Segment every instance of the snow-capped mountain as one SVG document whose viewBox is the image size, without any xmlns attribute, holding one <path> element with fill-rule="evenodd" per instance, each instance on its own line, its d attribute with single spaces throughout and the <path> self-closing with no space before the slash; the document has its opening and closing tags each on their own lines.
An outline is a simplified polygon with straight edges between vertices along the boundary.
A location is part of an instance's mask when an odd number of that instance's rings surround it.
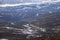
<svg viewBox="0 0 60 40">
<path fill-rule="evenodd" d="M 16 20 L 14 21 L 18 20 L 22 20 L 28 18 L 34 18 L 40 16 L 42 14 L 51 13 L 56 12 L 60 10 L 60 2 L 52 2 L 54 3 L 49 3 L 37 4 L 24 5 L 16 6 L 12 6 L 8 7 L 10 6 L 6 7 L 0 7 L 0 17 L 1 15 L 0 19 L 8 21 L 6 20 L 10 21 L 14 20 L 12 21 Z"/>
<path fill-rule="evenodd" d="M 60 1 L 59 0 L 53 0 L 53 1 L 52 0 L 42 0 L 42 1 L 39 0 L 39 2 L 36 0 L 37 2 L 34 1 L 31 1 L 31 0 L 30 1 L 28 0 L 29 2 L 26 2 L 26 3 L 20 3 L 19 0 L 16 0 L 15 2 L 14 0 L 10 0 L 9 1 L 7 0 L 7 1 L 3 0 L 3 3 L 2 3 L 2 0 L 0 2 L 3 4 L 0 4 L 0 23 L 4 23 L 3 26 L 1 27 L 1 29 L 6 29 L 6 30 L 13 30 L 12 34 L 24 34 L 24 35 L 28 35 L 29 38 L 30 36 L 35 36 L 36 35 L 36 37 L 40 37 L 41 35 L 39 34 L 46 33 L 47 29 L 39 26 L 39 25 L 43 24 L 44 27 L 45 27 L 46 24 L 43 23 L 47 23 L 48 25 L 47 26 L 50 28 L 49 26 L 51 26 L 52 24 L 54 24 L 53 27 L 55 24 L 53 22 L 51 23 L 51 21 L 54 21 L 55 20 L 59 21 L 60 20 L 59 17 L 60 17 L 60 14 L 58 12 L 60 12 Z M 51 32 L 51 31 L 49 31 L 48 33 L 50 32 L 51 34 L 52 32 L 54 33 L 53 31 Z M 20 21 L 24 21 L 24 22 L 19 23 Z M 36 23 L 36 25 L 34 25 L 34 22 Z M 25 21 L 29 21 L 29 22 L 25 22 Z M 8 22 L 5 24 L 4 22 Z M 36 20 L 34 20 L 34 17 Z M 24 0 L 23 2 L 25 2 Z M 39 21 L 38 19 L 40 19 Z M 31 23 L 31 21 L 33 22 Z M 58 24 L 60 23 L 58 22 Z M 51 18 L 53 18 L 51 19 Z M 58 18 L 56 19 L 56 18 Z M 33 19 L 31 20 L 31 19 Z M 11 23 L 11 22 L 13 22 Z M 39 23 L 41 23 L 39 24 Z M 56 25 L 58 25 L 56 24 Z M 36 25 L 38 25 L 36 26 Z M 23 27 L 21 28 L 21 27 Z M 49 30 L 51 30 L 49 29 Z M 11 1 L 12 1 L 12 2 Z M 13 1 L 14 1 L 14 2 Z M 31 2 L 30 2 L 31 1 Z M 6 2 L 6 3 L 5 2 Z M 5 3 L 5 4 L 4 4 Z M 54 13 L 55 13 L 55 14 Z M 58 17 L 57 17 L 58 16 Z M 33 20 L 33 21 L 32 20 Z M 37 21 L 36 21 L 37 20 Z M 39 22 L 40 21 L 40 22 Z M 50 21 L 50 22 L 49 21 Z M 25 22 L 25 23 L 24 22 Z M 18 28 L 19 27 L 19 28 Z M 52 29 L 53 30 L 53 29 Z"/>
</svg>

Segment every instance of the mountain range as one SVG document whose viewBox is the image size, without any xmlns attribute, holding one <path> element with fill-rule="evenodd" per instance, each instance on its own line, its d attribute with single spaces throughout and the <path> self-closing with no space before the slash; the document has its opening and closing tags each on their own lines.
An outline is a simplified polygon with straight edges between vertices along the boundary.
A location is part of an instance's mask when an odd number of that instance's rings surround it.
<svg viewBox="0 0 60 40">
<path fill-rule="evenodd" d="M 35 18 L 39 16 L 42 16 L 42 13 L 44 15 L 48 13 L 49 14 L 53 14 L 51 13 L 58 12 L 60 9 L 60 3 L 59 5 L 60 2 L 55 2 L 57 3 L 50 3 L 42 4 L 38 5 L 40 4 L 30 5 L 23 5 L 19 6 L 7 7 L 0 7 L 0 20 L 3 21 L 1 20 L 8 21 L 18 21 L 19 19 L 19 21 L 24 19 L 31 18 Z"/>
<path fill-rule="evenodd" d="M 6 29 L 9 33 L 13 34 L 21 34 L 26 35 L 27 33 L 28 37 L 33 36 L 39 36 L 41 32 L 42 35 L 43 34 L 48 33 L 52 33 L 52 34 L 57 32 L 52 29 L 55 28 L 53 29 L 58 28 L 60 27 L 60 2 L 52 2 L 54 3 L 49 3 L 37 4 L 23 5 L 16 6 L 12 6 L 0 7 L 0 26 L 2 27 L 0 27 L 2 30 Z M 11 31 L 10 33 L 9 30 L 13 30 L 13 32 Z M 12 32 L 13 33 L 11 33 L 11 32 Z"/>
</svg>

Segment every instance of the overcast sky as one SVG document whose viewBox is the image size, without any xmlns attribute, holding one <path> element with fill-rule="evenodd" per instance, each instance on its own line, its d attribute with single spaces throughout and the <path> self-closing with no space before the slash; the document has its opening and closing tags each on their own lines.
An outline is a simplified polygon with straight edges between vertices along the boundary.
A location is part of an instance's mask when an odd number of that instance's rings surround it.
<svg viewBox="0 0 60 40">
<path fill-rule="evenodd" d="M 7 3 L 11 4 L 15 3 L 19 3 L 24 2 L 22 3 L 27 2 L 36 2 L 47 1 L 60 1 L 60 0 L 0 0 L 0 4 L 7 4 Z"/>
</svg>

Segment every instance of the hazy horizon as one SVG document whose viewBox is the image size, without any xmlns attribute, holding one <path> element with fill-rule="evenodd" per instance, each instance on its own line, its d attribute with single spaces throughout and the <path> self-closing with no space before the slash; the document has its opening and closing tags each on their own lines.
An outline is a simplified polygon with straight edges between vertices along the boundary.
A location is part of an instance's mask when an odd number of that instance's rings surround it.
<svg viewBox="0 0 60 40">
<path fill-rule="evenodd" d="M 60 0 L 8 0 L 10 1 L 6 0 L 0 0 L 0 7 L 4 7 L 11 6 L 15 6 L 26 5 L 37 4 L 48 3 L 59 2 L 60 2 Z"/>
</svg>

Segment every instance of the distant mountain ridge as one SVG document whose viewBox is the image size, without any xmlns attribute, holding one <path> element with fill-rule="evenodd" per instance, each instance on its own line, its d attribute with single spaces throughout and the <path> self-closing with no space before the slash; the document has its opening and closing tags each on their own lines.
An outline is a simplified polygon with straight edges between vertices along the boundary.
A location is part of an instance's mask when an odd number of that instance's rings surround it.
<svg viewBox="0 0 60 40">
<path fill-rule="evenodd" d="M 51 13 L 56 12 L 60 10 L 60 2 L 55 2 L 57 3 L 49 3 L 37 5 L 24 5 L 12 7 L 0 7 L 0 16 L 3 16 L 1 17 L 0 18 L 0 19 L 8 21 L 13 21 L 16 20 L 14 21 L 21 20 L 28 18 L 34 18 L 40 16 L 42 13 L 43 15 L 47 13 Z"/>
</svg>

